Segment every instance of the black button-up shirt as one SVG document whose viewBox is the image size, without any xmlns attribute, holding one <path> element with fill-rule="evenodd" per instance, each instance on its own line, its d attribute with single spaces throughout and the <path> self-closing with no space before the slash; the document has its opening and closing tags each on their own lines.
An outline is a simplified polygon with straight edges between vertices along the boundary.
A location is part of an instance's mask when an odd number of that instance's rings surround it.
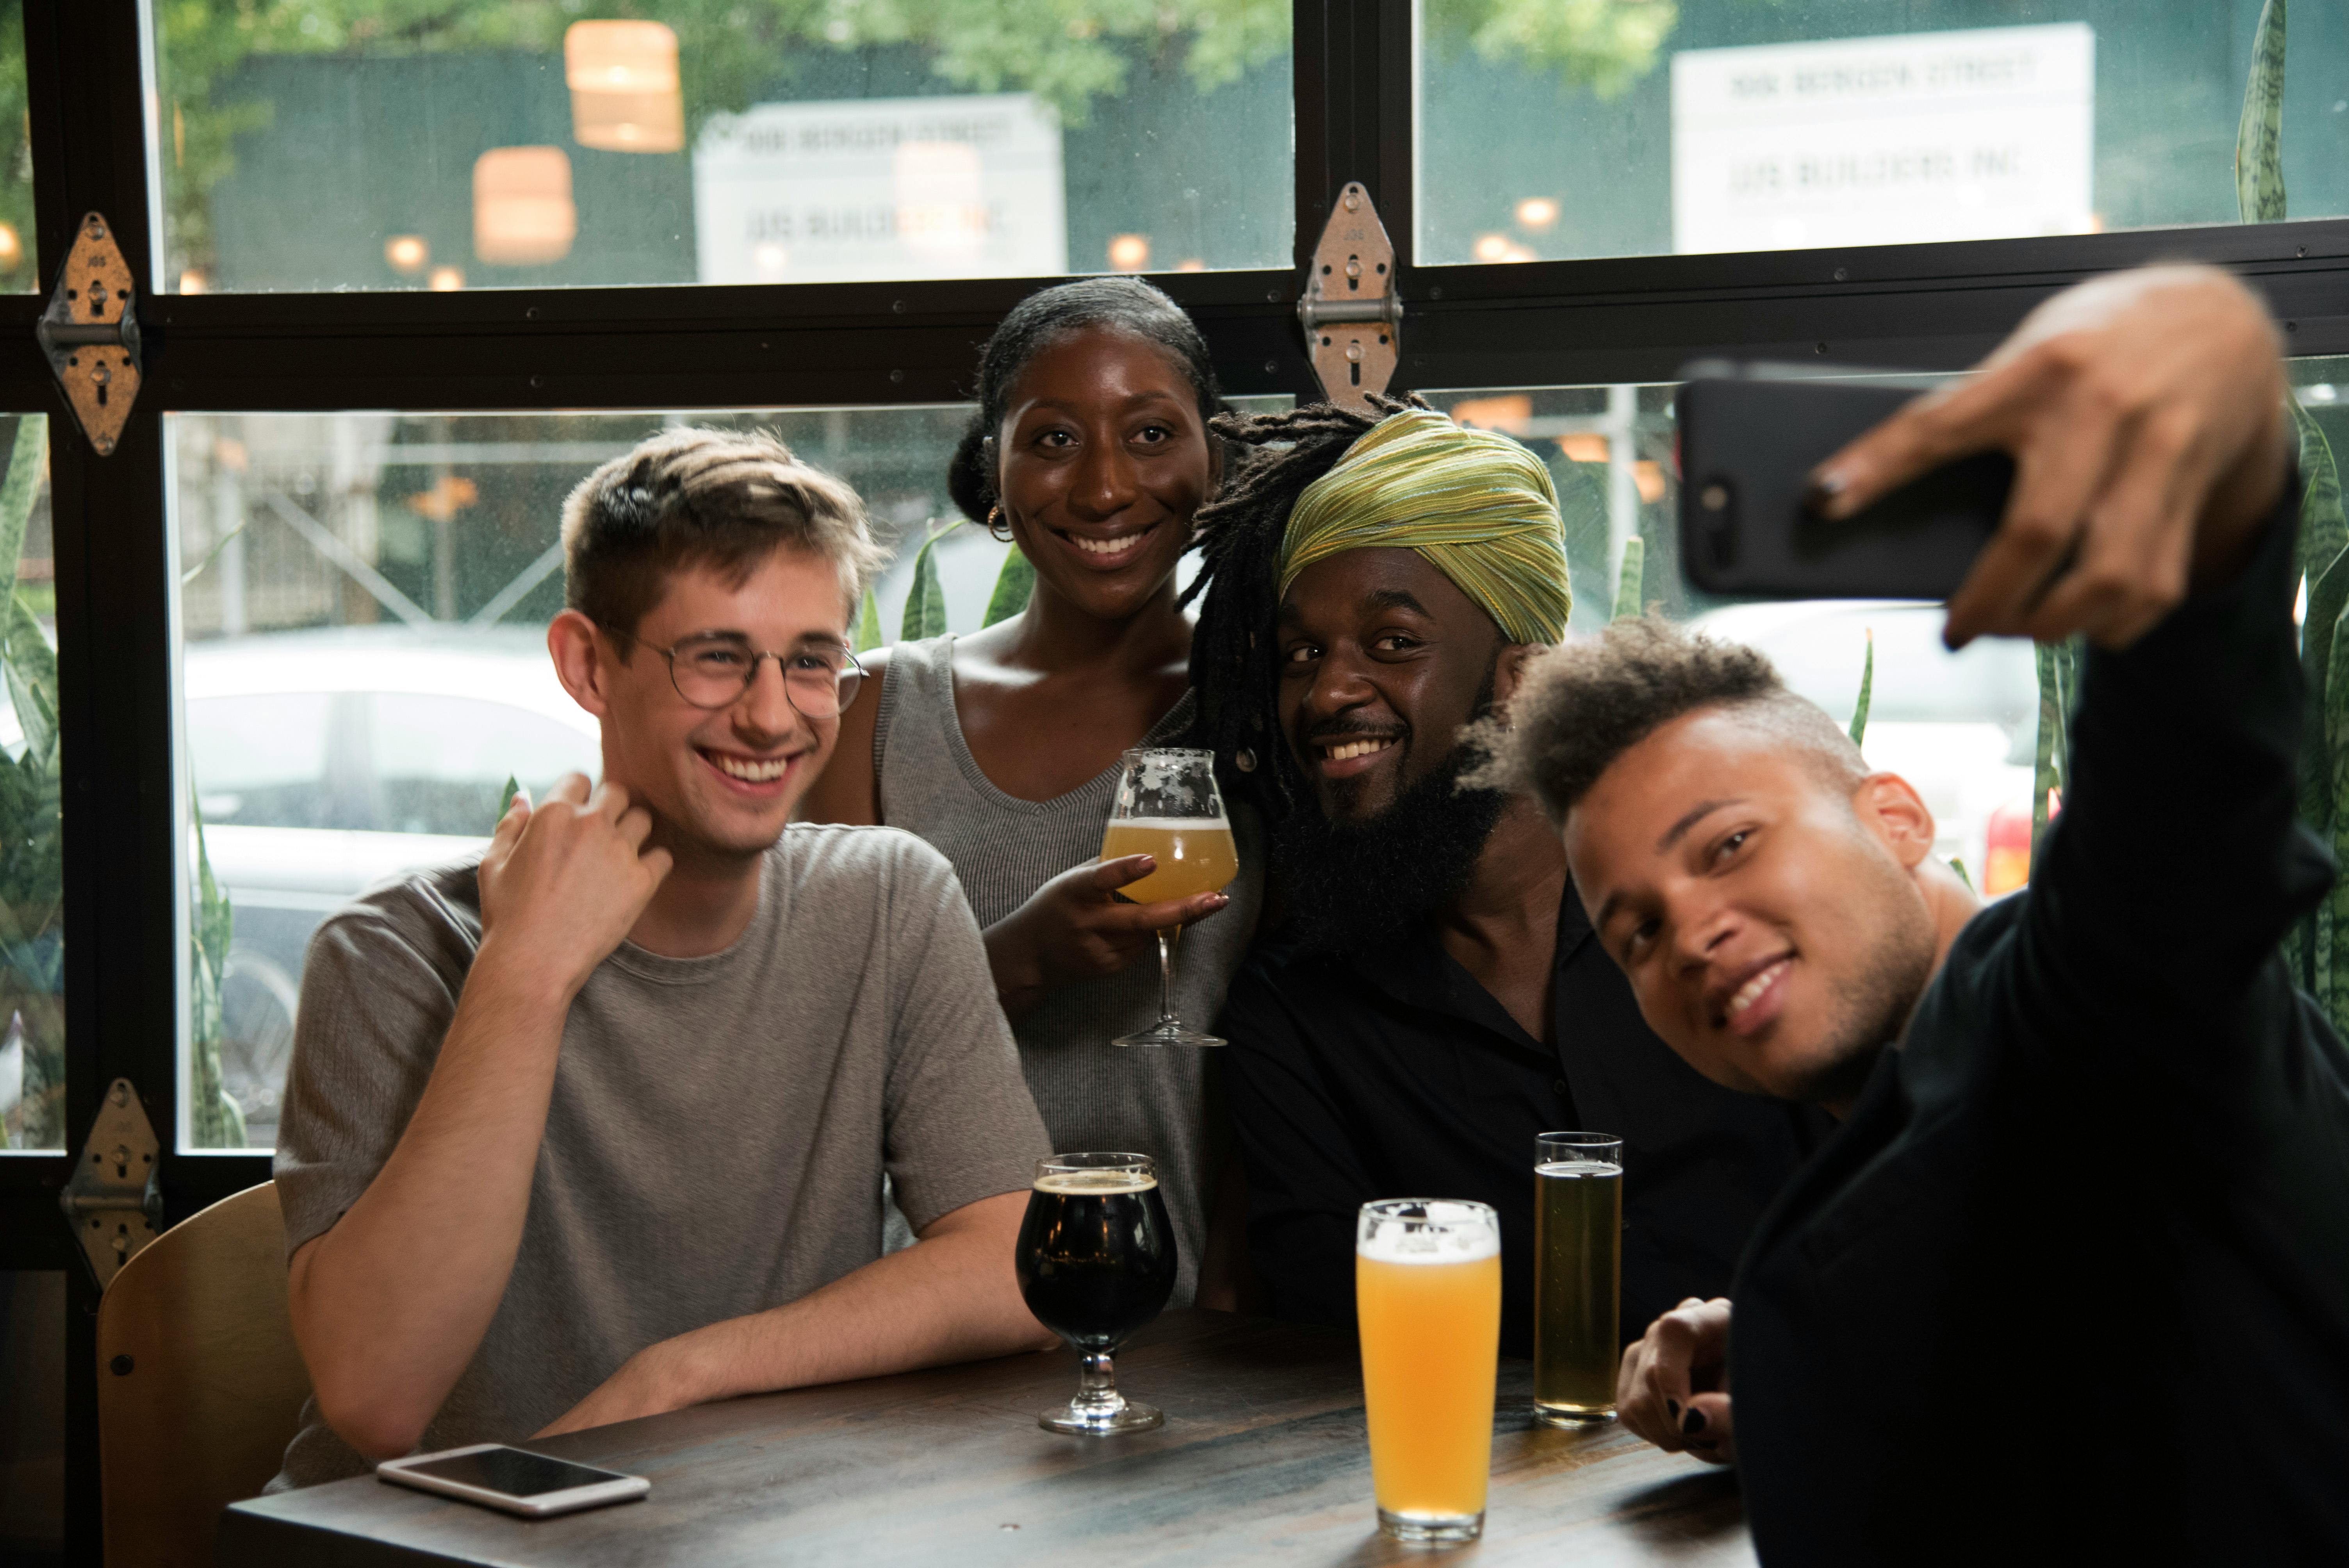
<svg viewBox="0 0 2349 1568">
<path fill-rule="evenodd" d="M 1776 1191 L 1832 1126 L 1821 1113 L 1724 1090 L 1689 1068 L 1645 1026 L 1623 975 L 1600 947 L 1570 883 L 1560 907 L 1555 960 L 1553 1048 L 1533 1038 L 1431 933 L 1343 957 L 1257 954 L 1235 983 L 1223 1015 L 1232 1109 L 1248 1169 L 1251 1256 L 1282 1318 L 1350 1325 L 1353 1322 L 1356 1212 L 1365 1201 L 1406 1197 L 1466 1198 L 1492 1205 L 1500 1218 L 1504 1262 L 1503 1351 L 1531 1354 L 1536 1135 L 1562 1129 L 1612 1132 L 1626 1140 L 1622 1332 L 1628 1340 L 1685 1297 L 1725 1295 L 1748 1233 Z"/>
</svg>

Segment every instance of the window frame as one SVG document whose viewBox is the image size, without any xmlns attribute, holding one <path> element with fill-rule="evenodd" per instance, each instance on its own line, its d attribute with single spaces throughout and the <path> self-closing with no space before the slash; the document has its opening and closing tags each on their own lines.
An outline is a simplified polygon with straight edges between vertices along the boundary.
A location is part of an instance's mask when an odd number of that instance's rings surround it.
<svg viewBox="0 0 2349 1568">
<path fill-rule="evenodd" d="M 174 411 L 444 410 L 932 403 L 966 397 L 977 345 L 1009 305 L 1044 280 L 378 293 L 150 295 L 140 301 L 146 380 L 117 451 L 98 459 L 78 433 L 32 332 L 80 215 L 102 211 L 139 275 L 148 277 L 160 205 L 149 125 L 150 18 L 144 0 L 25 0 L 40 294 L 1 298 L 0 410 L 49 413 L 62 699 L 68 1150 L 86 1134 L 107 1084 L 129 1077 L 166 1141 L 159 1173 L 168 1222 L 270 1175 L 269 1156 L 178 1149 L 183 913 L 178 907 L 173 603 L 163 415 Z M 2267 295 L 2296 355 L 2349 355 L 2349 219 L 1918 245 L 1420 268 L 1413 263 L 1417 55 L 1413 0 L 1294 0 L 1295 253 L 1289 268 L 1151 276 L 1198 318 L 1230 392 L 1317 397 L 1294 312 L 1307 260 L 1342 185 L 1362 181 L 1397 243 L 1403 316 L 1397 388 L 1656 381 L 1706 354 L 1945 368 L 1970 364 L 2038 302 L 2081 278 L 2162 258 L 2227 265 Z M 74 1155 L 0 1158 L 0 1267 L 68 1271 L 67 1560 L 99 1560 L 94 1299 L 56 1202 Z"/>
</svg>

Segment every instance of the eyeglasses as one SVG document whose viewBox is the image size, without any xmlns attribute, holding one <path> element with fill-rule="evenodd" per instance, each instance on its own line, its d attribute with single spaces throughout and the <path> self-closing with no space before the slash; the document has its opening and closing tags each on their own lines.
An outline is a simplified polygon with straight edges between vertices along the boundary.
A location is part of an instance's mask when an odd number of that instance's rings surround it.
<svg viewBox="0 0 2349 1568">
<path fill-rule="evenodd" d="M 788 652 L 758 650 L 742 637 L 723 634 L 704 634 L 687 637 L 669 648 L 646 642 L 644 645 L 667 659 L 673 685 L 684 701 L 698 708 L 714 711 L 733 706 L 750 691 L 765 659 L 774 659 L 782 676 L 788 702 L 802 716 L 813 719 L 836 718 L 854 700 L 866 674 L 851 651 L 837 644 L 812 643 Z"/>
</svg>

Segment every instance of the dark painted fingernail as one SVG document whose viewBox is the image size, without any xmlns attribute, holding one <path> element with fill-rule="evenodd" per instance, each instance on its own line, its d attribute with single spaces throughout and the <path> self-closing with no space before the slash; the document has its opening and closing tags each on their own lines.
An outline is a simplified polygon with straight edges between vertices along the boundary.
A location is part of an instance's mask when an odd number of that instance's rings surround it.
<svg viewBox="0 0 2349 1568">
<path fill-rule="evenodd" d="M 1676 1399 L 1668 1398 L 1666 1403 L 1669 1416 L 1677 1420 L 1680 1417 L 1682 1412 L 1682 1407 Z"/>
<path fill-rule="evenodd" d="M 1703 1430 L 1707 1423 L 1706 1418 L 1702 1410 L 1692 1407 L 1687 1410 L 1681 1422 L 1682 1429 L 1684 1434 L 1693 1434 Z"/>
</svg>

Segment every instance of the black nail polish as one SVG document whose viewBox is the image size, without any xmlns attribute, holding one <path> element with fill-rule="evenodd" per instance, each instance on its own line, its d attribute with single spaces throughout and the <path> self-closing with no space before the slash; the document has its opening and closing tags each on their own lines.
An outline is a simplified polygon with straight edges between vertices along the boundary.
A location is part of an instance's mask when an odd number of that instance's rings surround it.
<svg viewBox="0 0 2349 1568">
<path fill-rule="evenodd" d="M 1684 1434 L 1693 1434 L 1703 1430 L 1708 1423 L 1702 1410 L 1692 1407 L 1687 1410 L 1681 1422 L 1682 1429 Z"/>
<path fill-rule="evenodd" d="M 1668 1398 L 1666 1402 L 1668 1413 L 1671 1418 L 1676 1420 L 1681 1417 L 1682 1408 L 1679 1402 L 1674 1399 Z"/>
</svg>

